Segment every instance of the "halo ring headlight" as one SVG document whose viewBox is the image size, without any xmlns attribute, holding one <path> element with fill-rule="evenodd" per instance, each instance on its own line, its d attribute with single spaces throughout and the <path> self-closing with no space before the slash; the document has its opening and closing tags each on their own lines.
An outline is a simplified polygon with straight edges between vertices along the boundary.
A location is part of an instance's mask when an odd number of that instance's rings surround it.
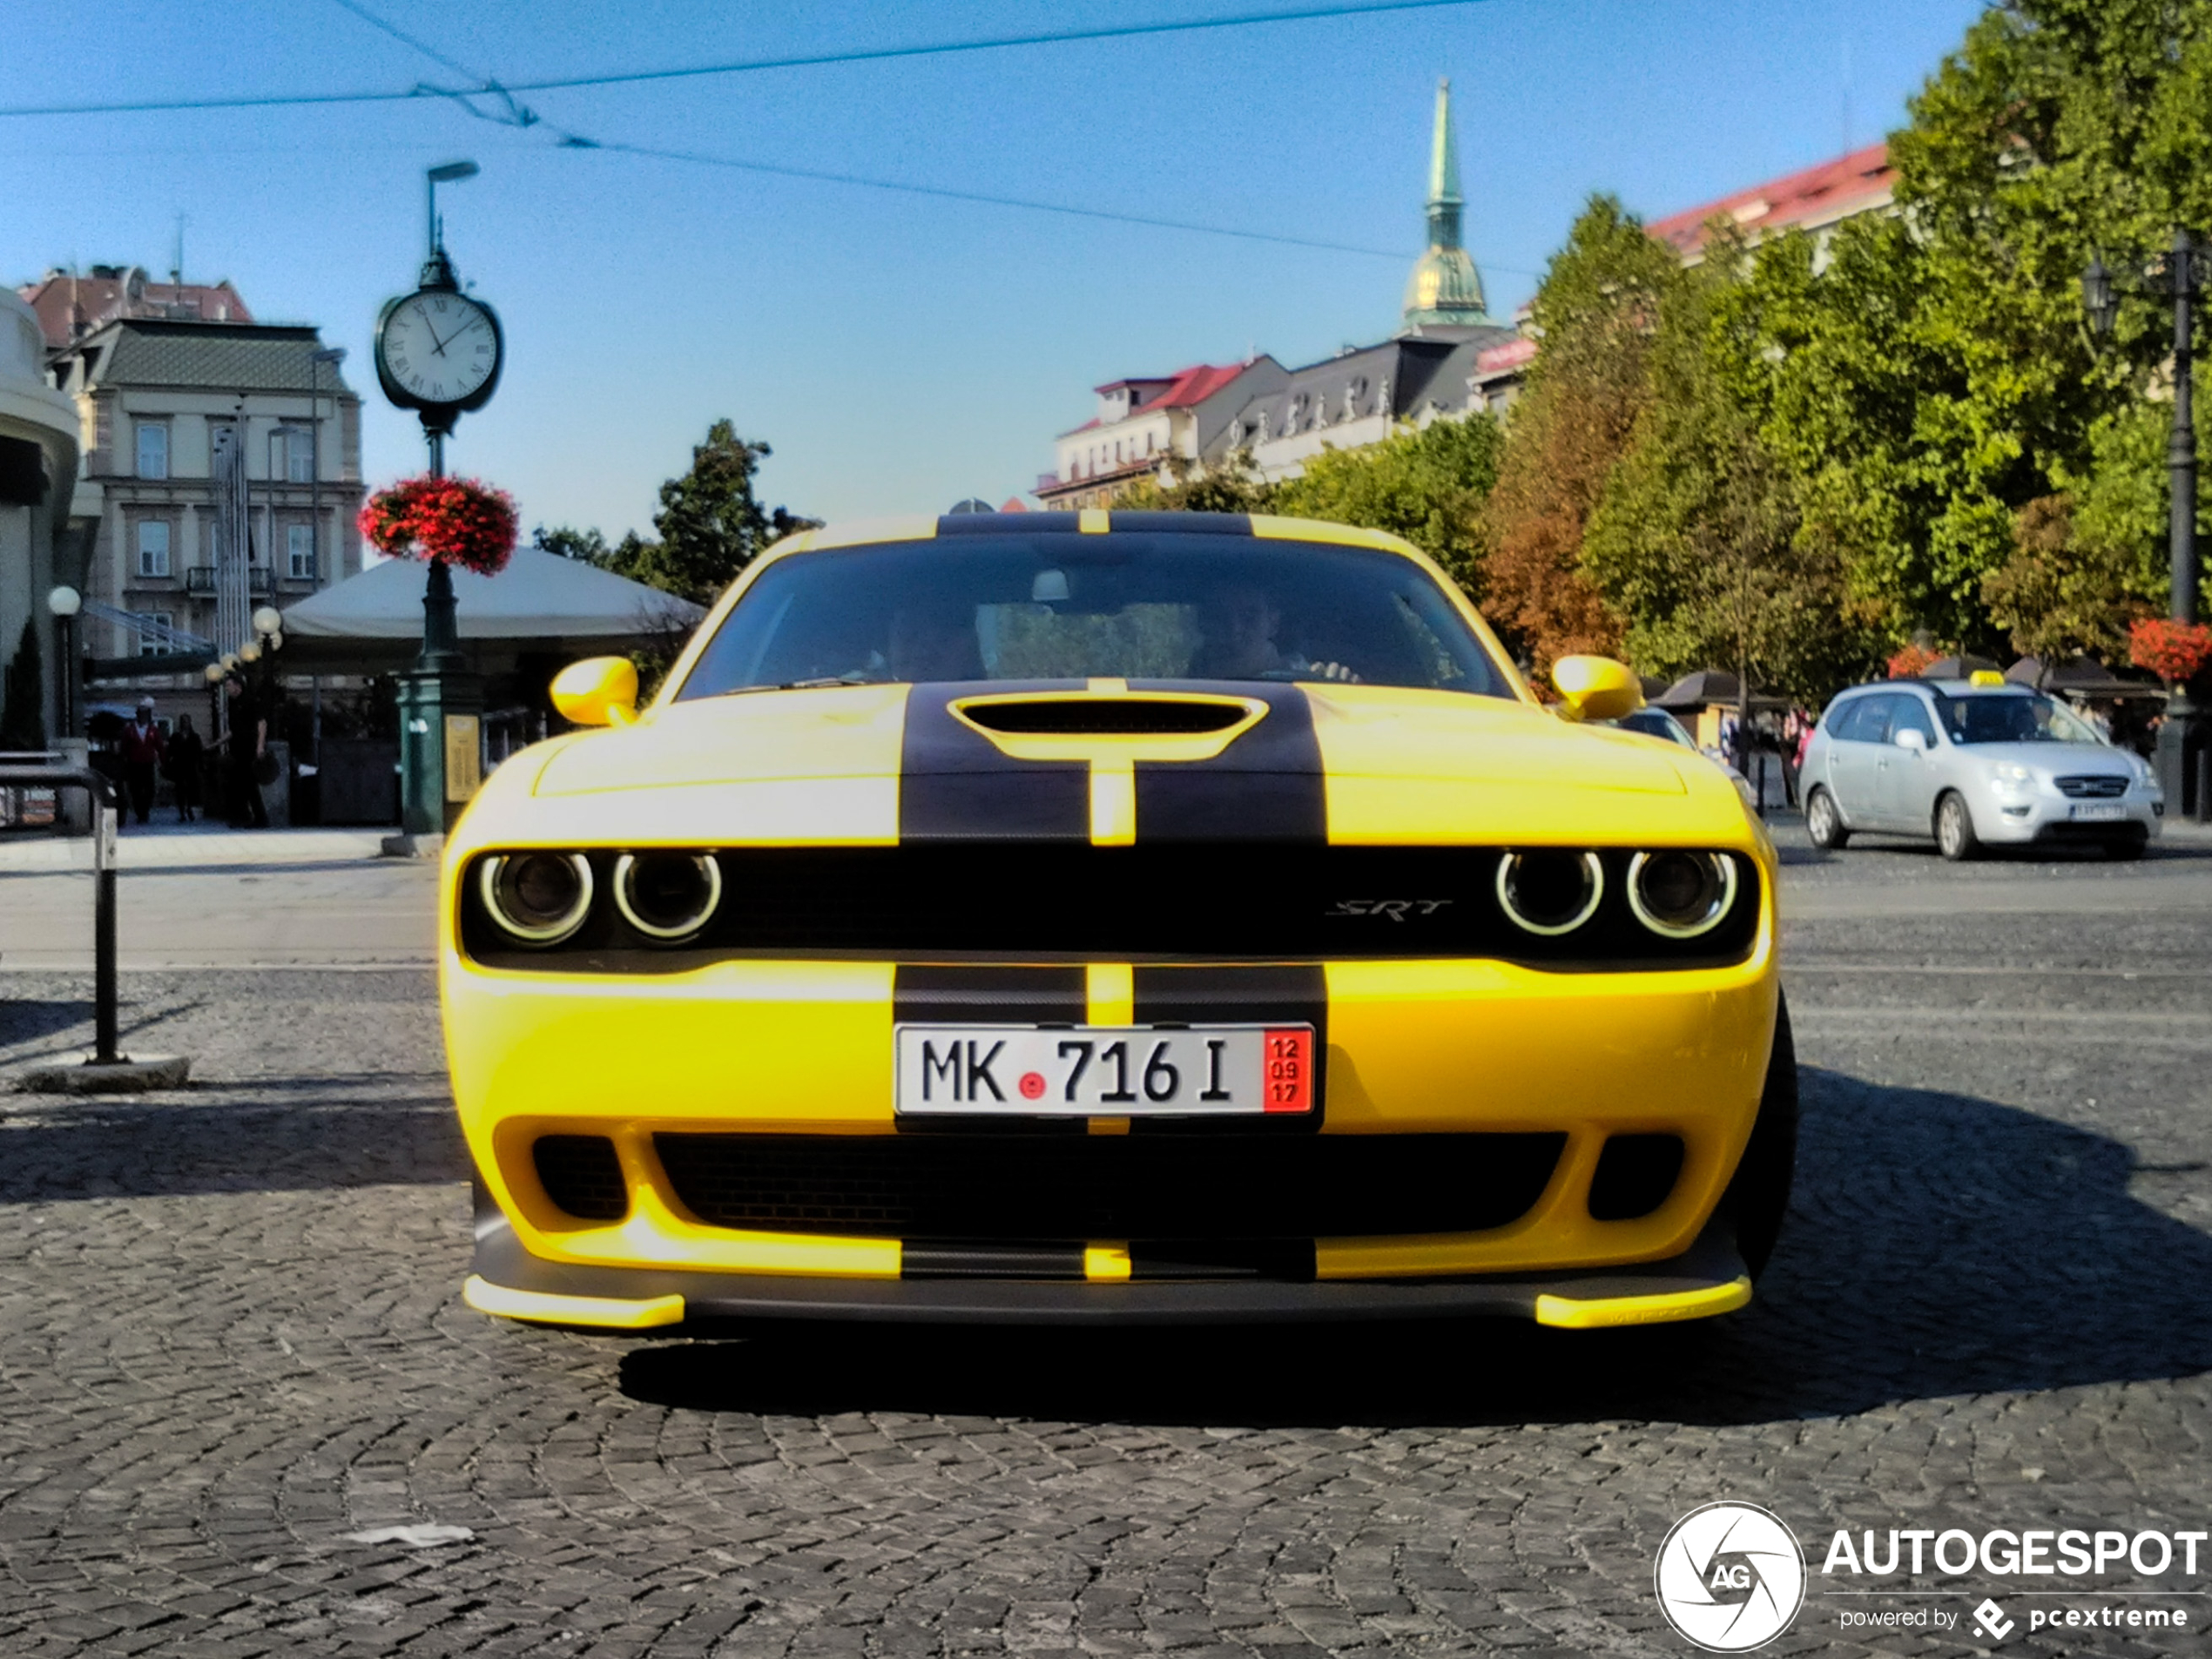
<svg viewBox="0 0 2212 1659">
<path fill-rule="evenodd" d="M 612 885 L 615 904 L 625 921 L 638 933 L 658 942 L 680 942 L 697 935 L 711 920 L 722 897 L 722 879 L 718 861 L 710 854 L 652 852 L 643 855 L 623 853 L 615 865 Z"/>
<path fill-rule="evenodd" d="M 479 866 L 478 892 L 485 910 L 499 928 L 519 942 L 536 947 L 555 945 L 579 930 L 590 912 L 596 885 L 589 860 L 580 853 L 534 852 L 491 856 Z"/>
<path fill-rule="evenodd" d="M 1496 891 L 1501 907 L 1517 927 L 1535 936 L 1555 937 L 1572 933 L 1590 920 L 1599 907 L 1604 891 L 1604 869 L 1595 852 L 1546 849 L 1502 854 L 1497 866 Z M 1548 885 L 1556 890 L 1541 895 L 1535 889 Z"/>
<path fill-rule="evenodd" d="M 1667 939 L 1685 940 L 1699 937 L 1716 927 L 1733 909 L 1738 885 L 1735 860 L 1717 853 L 1669 849 L 1635 853 L 1629 867 L 1628 891 L 1631 909 L 1643 927 Z"/>
</svg>

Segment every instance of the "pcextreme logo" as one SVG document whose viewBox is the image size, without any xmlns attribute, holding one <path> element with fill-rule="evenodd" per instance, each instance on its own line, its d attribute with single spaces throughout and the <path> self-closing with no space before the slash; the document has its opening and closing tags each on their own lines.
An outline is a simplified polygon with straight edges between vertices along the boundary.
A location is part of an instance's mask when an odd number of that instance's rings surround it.
<svg viewBox="0 0 2212 1659">
<path fill-rule="evenodd" d="M 1754 1505 L 1721 1501 L 1693 1510 L 1675 1523 L 1660 1547 L 1655 1576 L 1657 1598 L 1667 1621 L 1684 1639 L 1710 1652 L 1743 1653 L 1764 1646 L 1788 1629 L 1803 1605 L 1806 1579 L 1803 1552 L 1790 1528 L 1773 1514 Z"/>
</svg>

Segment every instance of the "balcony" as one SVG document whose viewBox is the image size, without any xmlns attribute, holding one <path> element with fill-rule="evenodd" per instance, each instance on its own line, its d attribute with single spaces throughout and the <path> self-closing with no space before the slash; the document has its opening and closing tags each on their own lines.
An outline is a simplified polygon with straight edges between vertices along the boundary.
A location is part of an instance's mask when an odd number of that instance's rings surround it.
<svg viewBox="0 0 2212 1659">
<path fill-rule="evenodd" d="M 188 594 L 214 595 L 216 571 L 212 566 L 192 566 L 185 570 L 185 590 Z M 273 595 L 275 587 L 270 568 L 257 563 L 248 566 L 248 586 L 250 597 L 265 597 Z"/>
</svg>

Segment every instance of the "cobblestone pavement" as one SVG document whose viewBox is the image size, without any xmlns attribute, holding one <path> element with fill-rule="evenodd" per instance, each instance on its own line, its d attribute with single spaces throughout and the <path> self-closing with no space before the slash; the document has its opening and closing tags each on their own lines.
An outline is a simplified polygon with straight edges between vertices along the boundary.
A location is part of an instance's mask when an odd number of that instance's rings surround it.
<svg viewBox="0 0 2212 1659">
<path fill-rule="evenodd" d="M 108 1103 L 0 1096 L 0 1654 L 1681 1654 L 1649 1592 L 1655 1549 L 1676 1516 L 1716 1497 L 1758 1501 L 1791 1523 L 1817 1563 L 1835 1527 L 2204 1529 L 2212 1394 L 2211 859 L 1947 870 L 1919 852 L 1858 848 L 1836 861 L 1793 853 L 1789 982 L 1806 1071 L 1806 1127 L 1792 1224 L 1753 1307 L 1711 1325 L 1577 1335 L 1501 1325 L 1163 1335 L 862 1331 L 658 1344 L 539 1332 L 481 1318 L 455 1300 L 468 1248 L 464 1163 L 446 1104 L 430 978 L 413 968 L 126 974 L 128 1040 L 197 1055 L 194 1089 Z M 1993 1592 L 2019 1626 L 2003 1652 L 2194 1651 L 2212 1597 L 2138 1599 L 2191 1608 L 2192 1630 L 2160 1646 L 2121 1630 L 2028 1637 L 2029 1599 L 1997 1580 L 1925 1581 L 1919 1597 L 1851 1601 L 1818 1576 L 1796 1633 L 1769 1651 L 1962 1652 L 1967 1637 L 1844 1633 L 1840 1615 L 1870 1606 L 1967 1609 Z M 0 976 L 0 1069 L 84 1042 L 81 978 L 24 971 Z M 357 1540 L 402 1525 L 467 1529 L 453 1542 Z"/>
</svg>

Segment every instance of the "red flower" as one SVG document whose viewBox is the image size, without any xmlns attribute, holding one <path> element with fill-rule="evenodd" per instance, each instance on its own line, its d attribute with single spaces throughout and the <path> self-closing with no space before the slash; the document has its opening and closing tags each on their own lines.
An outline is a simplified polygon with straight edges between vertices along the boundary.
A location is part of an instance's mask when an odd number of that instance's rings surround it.
<svg viewBox="0 0 2212 1659">
<path fill-rule="evenodd" d="M 2192 679 L 2212 658 L 2212 628 L 2204 624 L 2154 618 L 2137 619 L 2130 627 L 2132 663 L 2172 683 Z"/>
<path fill-rule="evenodd" d="M 1888 677 L 1893 679 L 1915 678 L 1939 659 L 1938 652 L 1916 644 L 1906 645 L 1887 659 Z"/>
<path fill-rule="evenodd" d="M 365 538 L 387 555 L 441 560 L 485 575 L 496 575 L 507 565 L 516 542 L 518 520 L 513 499 L 504 492 L 469 479 L 425 477 L 409 478 L 373 495 L 361 509 L 357 523 Z"/>
</svg>

